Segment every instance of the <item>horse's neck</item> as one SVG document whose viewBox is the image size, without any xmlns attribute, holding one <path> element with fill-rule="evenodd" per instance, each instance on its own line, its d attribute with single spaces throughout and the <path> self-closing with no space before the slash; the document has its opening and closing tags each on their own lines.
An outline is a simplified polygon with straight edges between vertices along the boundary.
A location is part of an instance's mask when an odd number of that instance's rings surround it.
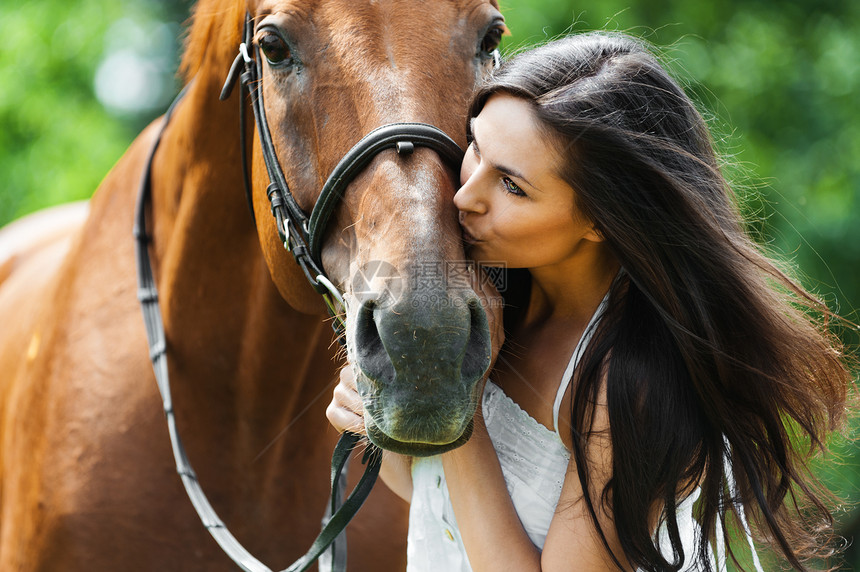
<svg viewBox="0 0 860 572">
<path fill-rule="evenodd" d="M 333 363 L 330 355 L 331 333 L 322 316 L 298 312 L 285 302 L 274 287 L 261 251 L 258 235 L 244 197 L 238 134 L 238 103 L 235 95 L 227 102 L 217 101 L 217 84 L 197 79 L 177 109 L 164 136 L 153 166 L 152 222 L 162 313 L 168 338 L 171 375 L 181 378 L 174 386 L 192 403 L 204 398 L 212 413 L 198 412 L 194 415 L 211 416 L 210 424 L 223 424 L 226 412 L 237 420 L 253 419 L 264 426 L 256 433 L 270 433 L 272 426 L 283 426 L 293 410 L 301 410 L 320 388 L 317 378 L 332 375 Z M 307 293 L 309 288 L 296 268 L 296 291 Z M 265 443 L 254 442 L 247 448 L 259 451 Z M 267 229 L 272 220 L 267 218 L 257 221 Z M 285 263 L 296 266 L 290 258 Z"/>
</svg>

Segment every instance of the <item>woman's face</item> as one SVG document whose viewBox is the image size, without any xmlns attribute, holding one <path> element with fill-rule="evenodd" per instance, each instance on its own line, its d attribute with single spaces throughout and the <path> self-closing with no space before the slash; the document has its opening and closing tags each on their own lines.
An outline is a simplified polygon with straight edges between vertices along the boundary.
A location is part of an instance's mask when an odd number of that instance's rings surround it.
<svg viewBox="0 0 860 572">
<path fill-rule="evenodd" d="M 557 141 L 542 130 L 534 111 L 528 101 L 505 94 L 495 94 L 489 98 L 482 110 L 471 122 L 472 142 L 467 150 L 461 169 L 460 179 L 461 187 L 453 199 L 458 209 L 467 251 L 474 260 L 492 266 L 505 266 L 511 268 L 536 268 L 558 264 L 572 258 L 584 240 L 594 240 L 595 236 L 592 223 L 579 213 L 574 203 L 574 190 L 558 176 L 558 154 L 554 146 Z"/>
</svg>

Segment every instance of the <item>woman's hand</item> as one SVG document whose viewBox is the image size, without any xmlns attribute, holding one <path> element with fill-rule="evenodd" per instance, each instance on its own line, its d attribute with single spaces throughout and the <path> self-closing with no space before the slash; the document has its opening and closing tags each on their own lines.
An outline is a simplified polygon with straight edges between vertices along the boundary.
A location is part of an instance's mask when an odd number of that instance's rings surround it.
<svg viewBox="0 0 860 572">
<path fill-rule="evenodd" d="M 340 432 L 347 431 L 367 436 L 363 415 L 363 405 L 357 390 L 355 378 L 351 367 L 347 366 L 340 370 L 339 381 L 333 392 L 333 398 L 326 411 L 326 415 L 332 426 Z"/>
<path fill-rule="evenodd" d="M 351 366 L 347 365 L 341 369 L 338 383 L 334 388 L 332 400 L 326 410 L 326 415 L 332 426 L 340 432 L 348 431 L 367 437 L 363 413 L 363 405 L 357 390 L 355 377 Z M 412 491 L 411 466 L 411 458 L 388 451 L 383 451 L 383 459 L 379 475 L 380 479 L 396 494 L 408 503 L 411 499 Z"/>
</svg>

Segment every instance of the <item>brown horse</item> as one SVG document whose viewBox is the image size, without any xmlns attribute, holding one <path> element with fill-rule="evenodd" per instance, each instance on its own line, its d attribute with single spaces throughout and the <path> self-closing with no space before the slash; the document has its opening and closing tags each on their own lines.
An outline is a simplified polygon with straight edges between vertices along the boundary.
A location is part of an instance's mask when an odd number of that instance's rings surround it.
<svg viewBox="0 0 860 572">
<path fill-rule="evenodd" d="M 319 529 L 328 489 L 328 462 L 336 436 L 323 415 L 340 362 L 323 304 L 279 239 L 266 196 L 267 177 L 253 123 L 247 127 L 256 228 L 244 200 L 238 128 L 240 89 L 225 103 L 217 98 L 241 39 L 247 9 L 256 25 L 255 42 L 265 44 L 261 89 L 278 156 L 299 205 L 309 213 L 321 185 L 337 162 L 362 135 L 387 122 L 418 121 L 434 124 L 463 144 L 466 105 L 474 84 L 487 70 L 503 24 L 494 0 L 259 0 L 202 0 L 196 8 L 182 67 L 190 84 L 166 129 L 152 164 L 152 198 L 148 216 L 178 426 L 201 483 L 219 515 L 248 549 L 271 567 L 284 567 L 305 551 Z M 63 214 L 72 224 L 19 249 L 0 269 L 0 571 L 152 570 L 210 571 L 235 569 L 198 521 L 176 475 L 138 303 L 132 232 L 137 186 L 158 129 L 153 125 L 142 133 L 101 185 L 88 207 Z M 408 158 L 382 151 L 350 184 L 326 232 L 321 259 L 331 279 L 346 292 L 349 351 L 363 372 L 366 398 L 382 440 L 406 452 L 427 453 L 463 438 L 474 407 L 472 393 L 488 354 L 487 323 L 471 289 L 445 282 L 441 268 L 464 257 L 452 202 L 457 176 L 432 149 L 417 148 Z M 394 570 L 404 568 L 405 505 L 379 486 L 349 529 L 351 570 Z M 401 277 L 395 298 L 378 299 L 392 275 L 355 277 L 379 260 Z"/>
</svg>

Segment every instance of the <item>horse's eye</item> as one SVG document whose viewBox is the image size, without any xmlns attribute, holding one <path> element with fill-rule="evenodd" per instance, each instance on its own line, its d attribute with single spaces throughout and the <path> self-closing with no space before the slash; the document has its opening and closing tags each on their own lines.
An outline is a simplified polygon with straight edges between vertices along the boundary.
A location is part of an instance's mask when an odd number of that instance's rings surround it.
<svg viewBox="0 0 860 572">
<path fill-rule="evenodd" d="M 504 31 L 502 27 L 495 26 L 489 29 L 481 41 L 480 50 L 485 57 L 488 57 L 492 52 L 498 48 L 501 42 L 501 38 Z"/>
<path fill-rule="evenodd" d="M 258 41 L 260 48 L 271 65 L 282 65 L 291 61 L 291 52 L 289 47 L 282 37 L 275 33 L 270 32 L 262 35 Z"/>
</svg>

